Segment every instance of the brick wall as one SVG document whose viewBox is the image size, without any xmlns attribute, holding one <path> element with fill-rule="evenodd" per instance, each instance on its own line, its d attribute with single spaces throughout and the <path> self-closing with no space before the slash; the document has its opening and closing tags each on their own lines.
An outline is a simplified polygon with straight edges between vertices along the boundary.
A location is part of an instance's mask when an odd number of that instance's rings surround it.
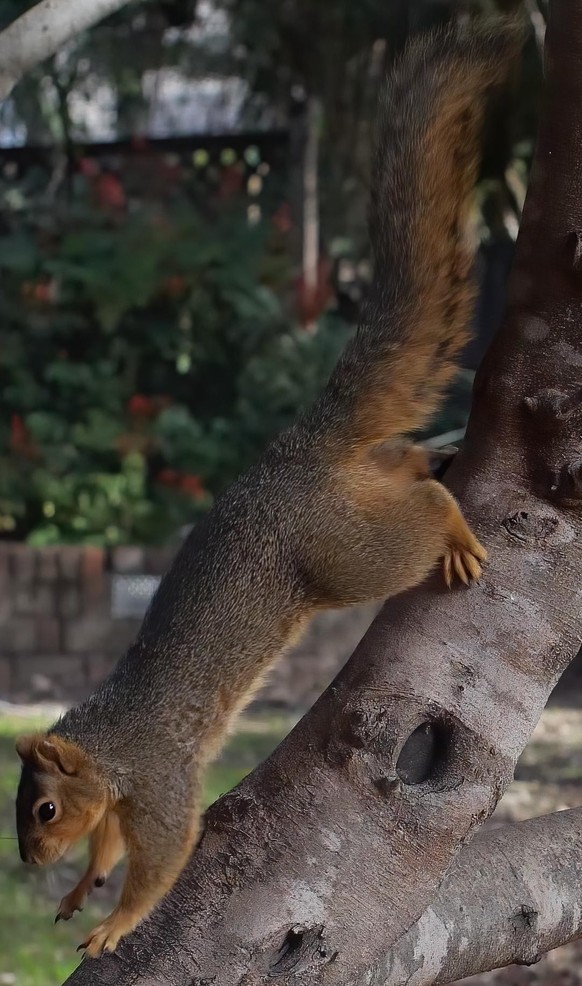
<svg viewBox="0 0 582 986">
<path fill-rule="evenodd" d="M 91 547 L 63 547 L 35 549 L 20 544 L 0 543 L 0 698 L 19 702 L 46 699 L 68 702 L 83 698 L 106 676 L 134 637 L 142 617 L 123 615 L 124 609 L 117 601 L 122 576 L 161 576 L 169 564 L 173 551 L 127 547 L 107 551 Z M 337 672 L 365 631 L 375 611 L 374 606 L 360 609 L 324 614 L 317 619 L 302 641 L 274 670 L 257 699 L 257 703 L 296 707 L 309 706 Z"/>
</svg>

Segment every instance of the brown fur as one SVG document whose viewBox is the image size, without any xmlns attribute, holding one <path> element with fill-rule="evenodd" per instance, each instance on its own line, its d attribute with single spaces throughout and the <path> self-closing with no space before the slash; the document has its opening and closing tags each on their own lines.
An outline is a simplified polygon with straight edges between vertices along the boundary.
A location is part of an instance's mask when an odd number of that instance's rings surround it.
<svg viewBox="0 0 582 986">
<path fill-rule="evenodd" d="M 230 727 L 273 663 L 318 609 L 389 597 L 420 583 L 441 559 L 446 584 L 479 578 L 485 553 L 449 492 L 431 477 L 427 453 L 405 437 L 430 416 L 455 368 L 455 359 L 464 341 L 473 297 L 465 229 L 477 161 L 477 138 L 487 87 L 501 79 L 517 46 L 515 30 L 507 26 L 494 33 L 479 31 L 464 38 L 452 31 L 414 45 L 393 72 L 382 106 L 370 230 L 376 259 L 376 281 L 359 330 L 312 410 L 268 448 L 261 460 L 219 498 L 211 511 L 193 530 L 158 589 L 136 641 L 107 680 L 88 701 L 68 712 L 47 734 L 18 741 L 23 770 L 17 800 L 18 830 L 22 857 L 50 863 L 81 836 L 90 836 L 90 861 L 81 883 L 62 900 L 58 915 L 66 919 L 82 905 L 95 880 L 102 880 L 126 849 L 128 871 L 119 904 L 84 944 L 90 957 L 115 949 L 120 938 L 134 929 L 173 884 L 199 837 L 200 787 L 205 765 L 219 750 Z M 43 825 L 36 816 L 40 797 L 52 800 L 59 810 L 56 819 Z"/>
</svg>

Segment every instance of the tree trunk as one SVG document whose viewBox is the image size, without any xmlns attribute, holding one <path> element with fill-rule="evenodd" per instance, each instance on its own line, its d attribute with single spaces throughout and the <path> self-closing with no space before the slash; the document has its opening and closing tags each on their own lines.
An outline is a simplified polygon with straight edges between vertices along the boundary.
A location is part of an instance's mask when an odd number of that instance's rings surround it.
<svg viewBox="0 0 582 986">
<path fill-rule="evenodd" d="M 457 851 L 495 807 L 555 683 L 580 645 L 581 477 L 579 402 L 582 391 L 582 352 L 579 324 L 582 296 L 582 169 L 579 164 L 582 103 L 582 4 L 555 0 L 548 32 L 549 98 L 526 204 L 505 324 L 478 377 L 465 448 L 447 475 L 467 517 L 491 555 L 480 587 L 447 592 L 440 577 L 387 604 L 338 678 L 273 755 L 246 780 L 209 810 L 202 843 L 176 886 L 156 912 L 112 957 L 84 963 L 68 982 L 74 986 L 106 984 L 252 986 L 276 979 L 295 986 L 380 982 L 388 955 L 428 906 Z"/>
</svg>

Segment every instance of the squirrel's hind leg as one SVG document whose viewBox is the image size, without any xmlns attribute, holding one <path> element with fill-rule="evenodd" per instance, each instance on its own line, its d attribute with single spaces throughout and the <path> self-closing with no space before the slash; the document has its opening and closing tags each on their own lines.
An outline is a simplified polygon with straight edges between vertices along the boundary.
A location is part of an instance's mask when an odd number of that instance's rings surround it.
<svg viewBox="0 0 582 986">
<path fill-rule="evenodd" d="M 487 557 L 487 553 L 467 524 L 456 501 L 446 488 L 433 478 L 422 478 L 423 457 L 411 448 L 411 456 L 402 458 L 402 467 L 383 474 L 380 470 L 356 483 L 346 484 L 343 506 L 335 509 L 328 523 L 329 528 L 323 549 L 321 540 L 312 539 L 315 549 L 306 541 L 305 546 L 316 606 L 337 607 L 390 598 L 421 583 L 441 560 L 446 584 L 450 587 L 456 576 L 465 584 L 481 576 L 481 563 Z"/>
</svg>

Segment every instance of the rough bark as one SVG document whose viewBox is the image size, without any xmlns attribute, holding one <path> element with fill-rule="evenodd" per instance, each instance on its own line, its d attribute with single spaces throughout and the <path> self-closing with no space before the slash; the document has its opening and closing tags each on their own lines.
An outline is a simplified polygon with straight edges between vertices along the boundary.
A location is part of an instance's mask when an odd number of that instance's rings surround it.
<svg viewBox="0 0 582 986">
<path fill-rule="evenodd" d="M 8 97 L 14 86 L 25 73 L 53 54 L 83 31 L 127 4 L 130 0 L 42 0 L 7 27 L 0 35 L 0 100 Z"/>
<path fill-rule="evenodd" d="M 84 964 L 68 981 L 73 986 L 106 984 L 252 986 L 276 978 L 293 986 L 368 983 L 388 953 L 428 906 L 457 851 L 494 808 L 537 721 L 553 685 L 580 646 L 580 497 L 582 469 L 579 408 L 582 387 L 582 352 L 579 323 L 582 288 L 582 172 L 579 154 L 582 105 L 582 5 L 555 0 L 549 30 L 549 97 L 519 239 L 510 306 L 504 326 L 478 378 L 465 449 L 446 476 L 491 557 L 480 587 L 448 593 L 439 579 L 387 604 L 338 678 L 268 761 L 209 811 L 202 843 L 170 896 L 114 956 Z"/>
</svg>

